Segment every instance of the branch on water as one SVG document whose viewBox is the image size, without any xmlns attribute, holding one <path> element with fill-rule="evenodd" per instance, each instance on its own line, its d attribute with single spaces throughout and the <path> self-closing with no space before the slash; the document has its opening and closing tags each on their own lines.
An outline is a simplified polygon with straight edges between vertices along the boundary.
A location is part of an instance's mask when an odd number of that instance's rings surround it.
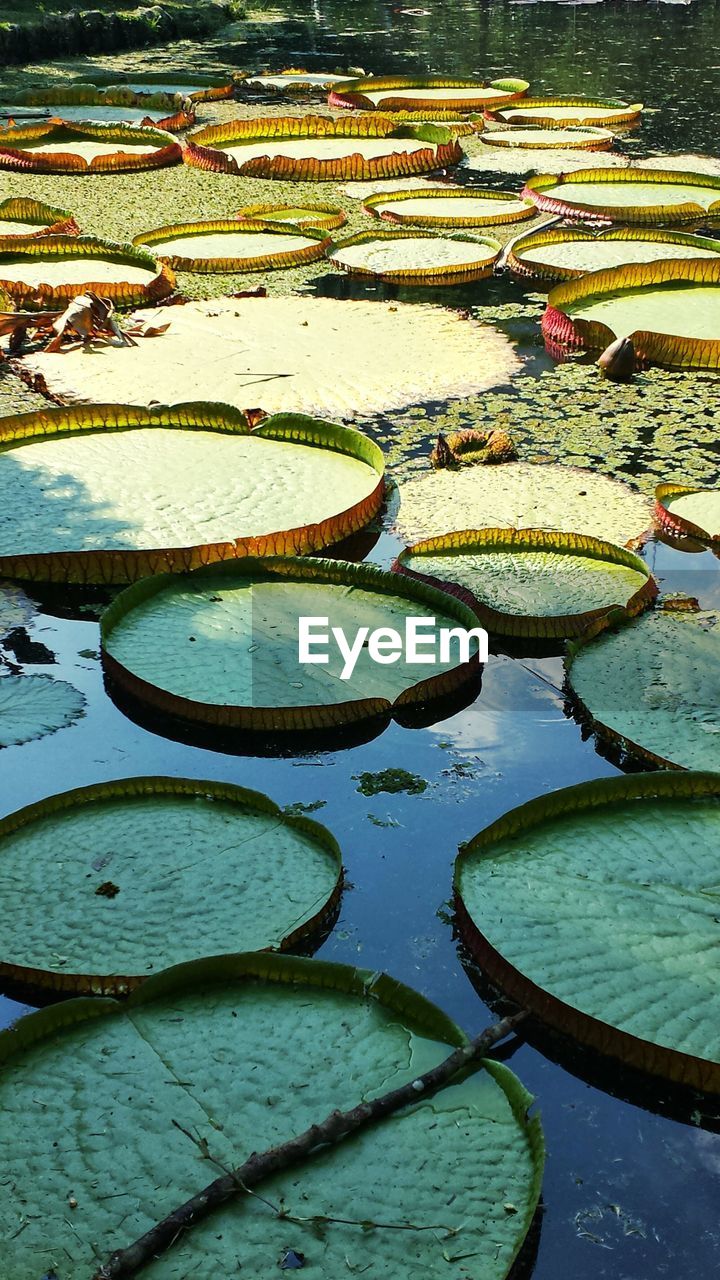
<svg viewBox="0 0 720 1280">
<path fill-rule="evenodd" d="M 339 1143 L 351 1134 L 409 1105 L 447 1085 L 470 1064 L 486 1056 L 490 1050 L 518 1027 L 528 1017 L 524 1011 L 498 1022 L 452 1053 L 438 1065 L 396 1089 L 344 1112 L 334 1110 L 325 1120 L 286 1142 L 261 1153 L 254 1153 L 241 1165 L 224 1173 L 156 1224 L 129 1246 L 113 1253 L 94 1275 L 92 1280 L 128 1280 L 172 1246 L 183 1233 L 203 1220 L 213 1211 L 239 1195 L 251 1193 L 253 1187 L 278 1172 L 287 1169 L 316 1154 L 321 1148 Z M 189 1135 L 198 1146 L 201 1141 Z"/>
</svg>

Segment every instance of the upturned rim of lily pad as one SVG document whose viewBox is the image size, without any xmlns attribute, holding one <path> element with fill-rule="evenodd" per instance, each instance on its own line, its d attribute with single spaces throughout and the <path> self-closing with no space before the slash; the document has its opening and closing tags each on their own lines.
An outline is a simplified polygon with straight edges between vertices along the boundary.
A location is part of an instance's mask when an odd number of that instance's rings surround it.
<svg viewBox="0 0 720 1280">
<path fill-rule="evenodd" d="M 28 197 L 12 197 L 0 202 L 0 238 L 9 239 L 11 235 L 3 235 L 3 225 L 5 221 L 26 223 L 37 226 L 37 231 L 24 233 L 12 233 L 12 237 L 25 235 L 33 238 L 51 235 L 79 236 L 81 232 L 79 225 L 71 212 Z"/>
<path fill-rule="evenodd" d="M 720 534 L 714 534 L 667 507 L 667 500 L 706 493 L 717 493 L 715 489 L 681 485 L 676 483 L 660 483 L 655 490 L 655 515 L 662 530 L 673 537 L 682 539 L 689 538 L 711 546 L 720 546 Z"/>
<path fill-rule="evenodd" d="M 231 434 L 296 443 L 340 453 L 367 464 L 377 473 L 377 484 L 365 498 L 315 524 L 216 543 L 180 547 L 116 550 L 102 549 L 26 553 L 0 556 L 0 576 L 21 580 L 89 584 L 131 583 L 152 574 L 186 573 L 219 560 L 234 560 L 244 557 L 318 551 L 363 528 L 381 508 L 385 493 L 384 460 L 381 449 L 360 431 L 298 414 L 280 413 L 265 419 L 254 428 L 245 414 L 226 404 L 191 402 L 169 406 L 141 406 L 117 404 L 79 404 L 0 418 L 0 448 L 91 431 L 118 431 L 152 427 L 214 430 Z"/>
<path fill-rule="evenodd" d="M 553 127 L 533 124 L 527 125 L 509 124 L 501 128 L 486 131 L 483 135 L 483 142 L 488 145 L 510 148 L 518 147 L 524 150 L 569 150 L 604 151 L 612 148 L 615 140 L 614 132 L 606 128 L 587 125 L 562 125 Z M 557 136 L 560 132 L 572 135 L 572 141 L 558 141 Z"/>
<path fill-rule="evenodd" d="M 494 634 L 526 639 L 562 639 L 581 635 L 594 623 L 598 632 L 616 619 L 619 609 L 633 617 L 650 607 L 658 593 L 658 586 L 645 561 L 631 550 L 588 535 L 524 528 L 486 528 L 451 533 L 422 540 L 404 548 L 393 565 L 394 571 L 427 583 L 456 597 L 469 605 L 486 628 Z M 632 569 L 645 577 L 645 582 L 627 600 L 579 613 L 548 615 L 517 614 L 491 607 L 468 588 L 409 567 L 408 562 L 411 557 L 434 553 L 442 555 L 504 552 L 530 552 L 534 551 L 578 556 Z"/>
<path fill-rule="evenodd" d="M 667 286 L 670 291 L 678 284 L 720 287 L 720 259 L 665 260 L 651 263 L 633 263 L 589 273 L 557 285 L 548 293 L 548 303 L 541 322 L 542 333 L 551 352 L 560 356 L 579 349 L 603 350 L 618 337 L 609 325 L 566 313 L 565 307 L 578 301 L 610 297 L 624 291 L 634 292 L 646 287 Z M 631 335 L 637 361 L 655 363 L 673 368 L 720 368 L 720 338 L 698 338 L 678 336 L 637 329 Z"/>
<path fill-rule="evenodd" d="M 47 234 L 42 236 L 0 236 L 0 287 L 22 308 L 52 308 L 91 290 L 122 307 L 158 302 L 172 294 L 176 283 L 173 271 L 167 264 L 160 262 L 149 250 L 129 244 L 122 244 L 92 236 Z M 3 273 L 3 262 L 9 260 L 15 263 L 23 259 L 35 264 L 45 259 L 99 258 L 153 272 L 153 278 L 146 283 L 114 281 L 95 281 L 91 278 L 80 282 L 55 285 L 42 283 L 36 286 L 22 281 L 5 279 Z"/>
<path fill-rule="evenodd" d="M 237 119 L 203 127 L 188 136 L 184 156 L 185 162 L 205 170 L 244 176 L 297 181 L 371 180 L 412 175 L 458 164 L 463 156 L 462 148 L 448 129 L 425 124 L 399 126 L 390 116 L 373 113 L 363 117 L 334 117 L 315 115 Z M 309 138 L 329 139 L 378 138 L 404 138 L 428 143 L 426 147 L 409 152 L 388 151 L 386 155 L 367 158 L 350 151 L 347 155 L 330 159 L 319 159 L 315 157 L 257 156 L 241 163 L 222 149 L 223 144 Z"/>
<path fill-rule="evenodd" d="M 529 87 L 529 82 L 515 77 L 503 77 L 493 80 L 435 76 L 386 76 L 382 77 L 361 77 L 336 90 L 331 90 L 328 96 L 328 105 L 335 108 L 362 109 L 372 111 L 406 111 L 408 101 L 417 102 L 417 110 L 432 111 L 438 103 L 436 99 L 422 97 L 422 89 L 478 89 L 477 99 L 460 98 L 443 100 L 445 110 L 467 113 L 483 108 L 489 97 L 482 92 L 489 88 L 501 92 L 492 94 L 492 101 L 497 104 L 523 98 Z M 381 92 L 394 89 L 407 90 L 418 90 L 417 99 L 395 98 L 390 97 L 378 105 L 366 96 L 367 92 Z"/>
<path fill-rule="evenodd" d="M 169 225 L 138 234 L 132 241 L 133 246 L 147 247 L 155 253 L 159 260 L 175 270 L 193 273 L 218 273 L 247 272 L 287 268 L 315 261 L 323 257 L 331 241 L 325 232 L 308 225 L 300 228 L 295 225 L 258 219 L 231 218 Z M 230 235 L 257 234 L 276 235 L 278 240 L 277 250 L 259 256 L 232 254 L 216 257 L 193 257 L 172 253 L 163 255 L 162 246 L 165 241 L 183 237 L 202 236 L 211 233 L 226 233 Z M 282 248 L 283 238 L 306 237 L 311 243 L 301 248 Z"/>
<path fill-rule="evenodd" d="M 566 267 L 534 261 L 528 262 L 523 259 L 523 251 L 574 241 L 578 242 L 593 243 L 612 241 L 647 241 L 668 244 L 677 244 L 715 252 L 720 257 L 720 241 L 686 232 L 650 227 L 612 227 L 596 230 L 573 226 L 562 228 L 555 227 L 528 233 L 513 241 L 506 258 L 506 264 L 513 273 L 524 278 L 539 278 L 556 281 L 577 279 L 590 273 L 578 268 Z"/>
<path fill-rule="evenodd" d="M 159 91 L 152 86 L 169 84 L 174 80 L 181 84 L 188 83 L 199 86 L 186 94 L 179 91 L 171 96 L 187 97 L 191 102 L 214 101 L 232 98 L 236 85 L 236 75 L 221 73 L 214 75 L 167 71 L 149 72 L 141 71 L 136 74 L 117 72 L 96 73 L 93 69 L 92 80 L 88 82 L 84 76 L 79 76 L 75 82 L 105 91 L 132 93 L 139 97 L 157 97 Z M 148 93 L 129 87 L 137 84 L 148 85 Z M 168 96 L 166 89 L 162 96 Z"/>
<path fill-rule="evenodd" d="M 466 906 L 459 887 L 459 871 L 470 856 L 489 854 L 495 842 L 521 836 L 555 818 L 598 811 L 605 806 L 630 801 L 639 807 L 652 800 L 720 798 L 720 775 L 711 772 L 671 771 L 602 778 L 557 790 L 511 809 L 461 847 L 454 868 L 454 897 L 457 923 L 464 944 L 487 978 L 520 1007 L 529 1010 L 540 1022 L 606 1056 L 617 1058 L 646 1072 L 707 1093 L 720 1092 L 720 1064 L 648 1041 L 601 1020 L 569 1004 L 540 987 L 502 955 L 477 926 Z"/>
<path fill-rule="evenodd" d="M 30 173 L 51 173 L 79 175 L 95 175 L 160 168 L 182 163 L 182 147 L 171 134 L 155 127 L 85 122 L 80 123 L 53 120 L 6 129 L 0 132 L 0 168 Z M 35 143 L 55 141 L 88 141 L 106 144 L 118 143 L 117 152 L 95 156 L 90 162 L 73 152 L 45 153 Z M 131 153 L 122 151 L 123 143 L 134 146 L 148 144 L 147 152 Z"/>
<path fill-rule="evenodd" d="M 408 228 L 401 229 L 373 229 L 363 230 L 333 244 L 326 254 L 329 261 L 350 276 L 406 285 L 428 285 L 449 286 L 479 280 L 491 276 L 502 251 L 502 244 L 490 236 L 473 236 L 468 233 L 447 233 L 441 236 L 430 230 Z M 459 265 L 429 265 L 425 267 L 392 269 L 387 271 L 377 271 L 368 267 L 349 265 L 336 258 L 336 253 L 348 247 L 375 242 L 391 243 L 403 239 L 426 239 L 430 244 L 437 239 L 450 239 L 477 245 L 479 250 L 477 260 Z"/>
<path fill-rule="evenodd" d="M 458 227 L 489 226 L 512 223 L 534 217 L 536 213 L 536 207 L 530 199 L 521 197 L 517 193 L 489 188 L 463 187 L 451 188 L 440 186 L 437 190 L 432 188 L 379 192 L 363 198 L 362 210 L 373 216 L 395 224 L 425 227 Z M 384 211 L 378 206 L 415 199 L 451 199 L 455 198 L 470 199 L 474 197 L 485 200 L 496 200 L 500 203 L 514 201 L 520 206 L 517 211 L 483 215 L 457 217 L 425 214 L 404 216 L 396 211 Z"/>
<path fill-rule="evenodd" d="M 302 228 L 311 227 L 321 230 L 333 230 L 344 226 L 347 221 L 346 213 L 337 206 L 328 203 L 300 200 L 297 205 L 280 202 L 243 206 L 233 217 L 239 219 L 257 219 L 270 221 L 272 225 L 289 225 Z M 267 218 L 268 215 L 290 212 L 297 208 L 307 211 L 311 216 L 307 218 L 293 219 L 282 219 Z"/>
<path fill-rule="evenodd" d="M 449 698 L 467 688 L 475 690 L 482 669 L 478 653 L 440 673 L 419 679 L 392 700 L 384 696 L 349 698 L 326 704 L 287 706 L 250 706 L 202 702 L 176 694 L 140 677 L 107 651 L 114 627 L 125 620 L 131 612 L 179 581 L 172 574 L 163 574 L 137 581 L 120 593 L 102 614 L 100 622 L 102 667 L 111 693 L 119 692 L 121 704 L 128 697 L 131 711 L 148 709 L 155 716 L 169 716 L 174 722 L 206 730 L 264 734 L 309 734 L 328 730 L 351 729 L 365 721 L 411 723 L 417 711 L 426 716 L 433 702 Z M 299 556 L 249 556 L 204 567 L 186 579 L 186 589 L 192 589 L 194 576 L 220 589 L 223 578 L 257 574 L 288 582 L 338 583 L 396 597 L 401 596 L 450 615 L 469 631 L 478 623 L 471 608 L 462 600 L 421 581 L 414 581 L 367 563 Z"/>
<path fill-rule="evenodd" d="M 491 122 L 528 125 L 539 124 L 549 127 L 558 127 L 560 123 L 558 117 L 533 114 L 522 115 L 524 109 L 532 110 L 546 108 L 607 108 L 607 115 L 597 121 L 600 126 L 624 126 L 630 127 L 638 123 L 644 107 L 642 103 L 626 103 L 619 99 L 594 97 L 568 96 L 526 97 L 518 105 L 516 114 L 514 108 L 511 119 L 505 120 L 506 104 L 498 106 L 488 106 L 485 110 L 485 118 Z M 571 110 L 560 126 L 569 125 L 583 125 L 587 123 L 580 110 L 574 117 Z"/>
<path fill-rule="evenodd" d="M 235 72 L 235 89 L 239 96 L 265 94 L 290 95 L 296 93 L 302 96 L 312 94 L 322 97 L 332 88 L 335 83 L 354 81 L 358 75 L 357 69 L 340 69 L 324 72 L 314 71 L 305 67 L 285 67 L 281 69 L 267 69 L 251 72 Z M 283 84 L 261 84 L 261 80 L 277 80 L 283 77 L 287 78 Z M 315 77 L 315 80 L 302 80 L 302 76 Z M 317 83 L 317 76 L 324 77 L 323 83 Z"/>
<path fill-rule="evenodd" d="M 97 801 L 179 796 L 231 803 L 241 808 L 263 813 L 319 843 L 335 863 L 335 881 L 331 893 L 318 908 L 280 940 L 277 947 L 262 948 L 253 955 L 278 954 L 318 937 L 335 919 L 344 885 L 341 849 L 330 830 L 310 817 L 286 812 L 265 794 L 233 783 L 190 778 L 150 775 L 104 781 L 55 794 L 11 813 L 0 820 L 0 863 L 3 855 L 2 842 L 4 838 L 44 820 L 72 811 L 78 812 Z M 50 991 L 61 995 L 125 996 L 151 979 L 141 974 L 126 974 L 49 970 L 0 958 L 0 976 L 41 991 Z"/>
<path fill-rule="evenodd" d="M 527 179 L 522 195 L 530 197 L 540 210 L 567 218 L 573 218 L 592 223 L 610 224 L 620 222 L 638 225 L 697 223 L 720 217 L 720 177 L 676 170 L 631 168 L 588 168 L 568 174 L 541 174 Z M 683 205 L 649 205 L 603 206 L 601 202 L 590 204 L 563 199 L 561 194 L 552 194 L 552 188 L 561 187 L 565 183 L 597 183 L 600 193 L 604 184 L 632 184 L 646 186 L 668 184 L 700 187 L 718 192 L 718 199 L 707 208 L 691 202 Z"/>
</svg>

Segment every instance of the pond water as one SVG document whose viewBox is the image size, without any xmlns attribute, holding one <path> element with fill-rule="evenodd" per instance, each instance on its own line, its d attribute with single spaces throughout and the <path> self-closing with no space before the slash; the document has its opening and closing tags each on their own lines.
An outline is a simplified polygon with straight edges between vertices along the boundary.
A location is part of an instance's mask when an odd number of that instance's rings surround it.
<svg viewBox="0 0 720 1280">
<path fill-rule="evenodd" d="M 167 774 L 228 780 L 266 792 L 280 804 L 320 805 L 314 815 L 334 832 L 341 846 L 349 882 L 339 921 L 318 954 L 325 958 L 387 970 L 435 1000 L 471 1033 L 495 1017 L 462 968 L 449 905 L 456 847 L 509 808 L 548 790 L 618 772 L 565 712 L 561 657 L 516 658 L 496 651 L 485 669 L 481 691 L 474 704 L 425 730 L 393 726 L 364 746 L 283 758 L 239 757 L 169 741 L 130 722 L 104 694 L 97 655 L 98 629 L 92 612 L 79 615 L 60 592 L 40 603 L 28 630 L 57 660 L 23 668 L 68 679 L 87 697 L 86 717 L 52 737 L 0 753 L 0 804 L 4 813 L 69 787 L 139 774 Z M 111 60 L 116 69 L 180 67 L 211 72 L 223 65 L 260 67 L 360 65 L 377 73 L 425 71 L 494 77 L 511 72 L 530 78 L 533 91 L 618 96 L 652 105 L 641 132 L 622 144 L 634 151 L 710 151 L 717 147 L 715 116 L 720 86 L 720 1 L 688 4 L 500 2 L 454 0 L 403 7 L 398 2 L 294 1 L 259 9 L 203 45 L 156 50 Z M 521 1044 L 509 1055 L 513 1068 L 539 1101 L 549 1152 L 544 1188 L 545 1211 L 533 1275 L 536 1280 L 648 1280 L 713 1273 L 720 1245 L 720 1135 L 702 1099 L 679 1099 L 617 1070 L 594 1075 L 587 1063 L 565 1046 Z M 683 554 L 652 542 L 645 552 L 664 589 L 696 596 L 704 607 L 720 607 L 720 561 L 709 553 Z M 493 281 L 432 298 L 462 307 L 474 303 L 522 301 L 518 285 Z M 512 321 L 506 325 L 527 362 L 528 386 L 551 366 L 532 323 Z M 359 775 L 401 767 L 427 781 L 425 791 L 369 794 Z M 431 296 L 357 285 L 342 277 L 324 276 L 309 288 L 337 296 Z M 389 566 L 398 548 L 384 522 L 370 559 Z M 0 1002 L 5 1024 L 28 1007 L 8 997 Z M 426 455 L 430 433 L 425 432 L 415 450 Z"/>
</svg>

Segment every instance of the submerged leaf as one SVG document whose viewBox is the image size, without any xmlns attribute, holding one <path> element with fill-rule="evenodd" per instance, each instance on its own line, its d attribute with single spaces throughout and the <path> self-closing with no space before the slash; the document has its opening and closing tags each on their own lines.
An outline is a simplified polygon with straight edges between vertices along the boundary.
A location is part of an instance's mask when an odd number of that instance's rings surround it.
<svg viewBox="0 0 720 1280">
<path fill-rule="evenodd" d="M 70 725 L 84 714 L 85 697 L 70 684 L 44 675 L 1 675 L 0 680 L 0 748 L 20 745 L 44 737 Z"/>
</svg>

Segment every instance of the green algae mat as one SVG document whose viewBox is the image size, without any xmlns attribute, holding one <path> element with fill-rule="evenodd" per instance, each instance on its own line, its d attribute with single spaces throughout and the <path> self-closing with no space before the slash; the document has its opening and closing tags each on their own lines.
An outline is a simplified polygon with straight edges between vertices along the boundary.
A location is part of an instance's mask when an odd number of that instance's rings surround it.
<svg viewBox="0 0 720 1280">
<path fill-rule="evenodd" d="M 225 1167 L 287 1139 L 329 1115 L 408 1082 L 467 1042 L 462 1032 L 426 999 L 381 974 L 273 955 L 242 955 L 180 966 L 150 979 L 123 1004 L 104 999 L 70 1001 L 30 1016 L 0 1037 L 0 1101 L 15 1138 L 0 1155 L 0 1178 L 15 1188 L 0 1209 L 6 1264 L 14 1280 L 34 1280 L 55 1269 L 62 1280 L 87 1280 L 104 1256 L 127 1244 L 216 1175 L 211 1163 L 200 1160 L 194 1134 Z M 486 1059 L 471 1075 L 262 1184 L 259 1195 L 245 1196 L 214 1213 L 146 1269 L 152 1280 L 177 1280 L 194 1272 L 229 1276 L 241 1261 L 250 1276 L 273 1275 L 290 1248 L 323 1280 L 368 1269 L 382 1280 L 411 1280 L 420 1273 L 470 1275 L 476 1280 L 504 1280 L 523 1243 L 538 1203 L 544 1158 L 540 1120 L 527 1114 L 532 1099 L 507 1066 Z M 122 1153 L 122 1184 L 118 1197 L 118 1152 Z M 472 1169 L 472 1178 L 458 1178 L 458 1167 Z M 285 1206 L 280 1216 L 266 1202 Z"/>
<path fill-rule="evenodd" d="M 266 796 L 227 784 L 164 778 L 138 778 L 100 784 L 54 796 L 0 821 L 0 892 L 6 905 L 0 929 L 0 974 L 58 993 L 111 994 L 127 992 L 150 974 L 175 963 L 229 951 L 283 949 L 312 936 L 331 918 L 341 891 L 341 854 L 329 831 L 307 818 L 286 815 Z"/>
<path fill-rule="evenodd" d="M 620 1058 L 647 1071 L 711 1092 L 720 1092 L 720 993 L 717 981 L 718 870 L 716 852 L 720 830 L 720 775 L 693 773 L 607 778 L 551 793 L 506 814 L 464 846 L 456 863 L 455 886 L 461 936 L 485 974 L 514 1000 L 549 1025 L 606 1055 Z"/>
</svg>

